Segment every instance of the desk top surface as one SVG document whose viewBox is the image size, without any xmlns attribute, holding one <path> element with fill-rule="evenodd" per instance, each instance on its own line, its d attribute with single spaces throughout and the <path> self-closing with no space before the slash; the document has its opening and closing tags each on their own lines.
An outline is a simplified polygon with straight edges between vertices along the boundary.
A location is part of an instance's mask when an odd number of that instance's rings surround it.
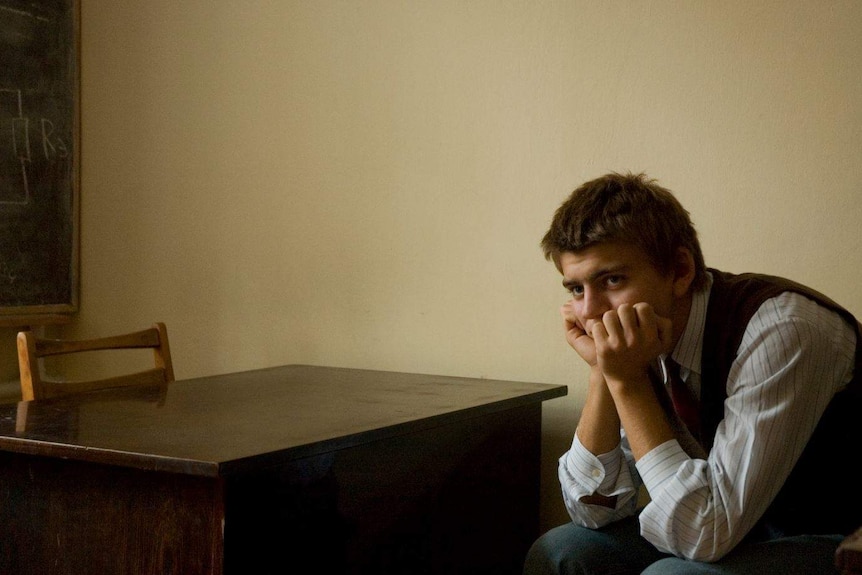
<svg viewBox="0 0 862 575">
<path fill-rule="evenodd" d="M 300 365 L 293 365 L 171 382 L 168 386 L 123 388 L 79 394 L 57 399 L 0 405 L 0 450 L 215 477 L 282 460 L 313 455 L 563 396 L 568 392 L 566 386 L 519 382 Z"/>
</svg>

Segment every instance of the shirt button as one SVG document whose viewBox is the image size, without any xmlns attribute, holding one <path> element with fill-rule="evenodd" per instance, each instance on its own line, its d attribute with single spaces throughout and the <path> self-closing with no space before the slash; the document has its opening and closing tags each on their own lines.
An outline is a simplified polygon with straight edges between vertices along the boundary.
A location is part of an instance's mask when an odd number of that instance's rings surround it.
<svg viewBox="0 0 862 575">
<path fill-rule="evenodd" d="M 593 478 L 599 478 L 601 474 L 601 472 L 598 468 L 594 468 L 591 473 L 592 473 Z"/>
</svg>

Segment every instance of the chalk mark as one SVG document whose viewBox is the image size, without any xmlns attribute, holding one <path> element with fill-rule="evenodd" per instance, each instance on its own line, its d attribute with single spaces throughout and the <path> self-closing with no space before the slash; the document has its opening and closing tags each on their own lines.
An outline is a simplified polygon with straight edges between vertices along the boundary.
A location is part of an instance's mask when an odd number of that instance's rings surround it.
<svg viewBox="0 0 862 575">
<path fill-rule="evenodd" d="M 23 199 L 8 200 L 1 198 L 4 191 L 0 187 L 0 204 L 13 205 L 25 205 L 29 203 L 30 197 L 27 169 L 27 164 L 30 160 L 29 121 L 23 114 L 23 104 L 21 90 L 5 89 L 0 89 L 0 96 L 5 94 L 10 95 L 17 102 L 12 106 L 17 108 L 17 116 L 11 114 L 11 139 L 13 155 L 20 161 L 21 179 L 21 184 L 23 192 Z M 1 99 L 0 100 L 0 112 L 3 108 Z M 19 138 L 19 128 L 23 136 Z"/>
</svg>

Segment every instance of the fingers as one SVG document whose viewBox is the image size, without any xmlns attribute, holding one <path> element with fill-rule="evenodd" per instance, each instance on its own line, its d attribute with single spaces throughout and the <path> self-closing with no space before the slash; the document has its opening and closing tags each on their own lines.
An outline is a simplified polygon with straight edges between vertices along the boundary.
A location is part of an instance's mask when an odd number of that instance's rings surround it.
<svg viewBox="0 0 862 575">
<path fill-rule="evenodd" d="M 617 349 L 636 347 L 640 346 L 653 347 L 660 341 L 663 349 L 670 340 L 671 329 L 671 322 L 665 318 L 660 318 L 655 312 L 651 305 L 642 302 L 633 305 L 624 304 L 603 314 L 600 322 L 596 322 L 592 327 L 592 336 L 602 348 L 606 346 Z"/>
<path fill-rule="evenodd" d="M 559 309 L 563 318 L 566 335 L 566 340 L 569 344 L 589 366 L 595 366 L 597 359 L 595 345 L 590 335 L 583 327 L 575 314 L 572 302 L 568 302 Z"/>
<path fill-rule="evenodd" d="M 592 365 L 597 361 L 598 356 L 605 357 L 603 361 L 626 362 L 637 364 L 651 361 L 659 355 L 670 351 L 672 344 L 672 325 L 669 319 L 659 316 L 651 305 L 643 302 L 633 304 L 622 304 L 617 308 L 606 312 L 596 321 L 590 320 L 584 325 L 576 314 L 576 304 L 572 301 L 567 301 L 559 308 L 564 325 L 567 343 Z"/>
<path fill-rule="evenodd" d="M 560 311 L 562 317 L 564 321 L 564 327 L 567 332 L 574 330 L 589 335 L 580 323 L 576 315 L 571 301 L 570 301 L 561 306 Z"/>
<path fill-rule="evenodd" d="M 649 334 L 651 341 L 654 335 L 656 339 L 660 353 L 670 353 L 672 350 L 672 321 L 668 318 L 659 316 L 649 304 L 643 303 L 639 303 L 634 305 L 639 319 L 639 323 L 645 334 Z"/>
<path fill-rule="evenodd" d="M 637 308 L 650 307 L 646 304 L 638 304 L 634 306 L 624 303 L 615 310 L 611 310 L 602 315 L 601 322 L 597 322 L 593 328 L 595 338 L 597 330 L 601 339 L 606 339 L 614 346 L 633 346 L 641 339 L 642 331 L 649 328 L 643 325 L 643 315 L 648 312 Z"/>
<path fill-rule="evenodd" d="M 602 322 L 595 322 L 592 326 L 590 334 L 593 339 L 596 343 L 597 348 L 607 348 L 610 337 L 606 325 Z"/>
<path fill-rule="evenodd" d="M 572 301 L 569 301 L 561 306 L 560 311 L 561 315 L 566 322 L 574 324 L 578 321 L 574 310 L 572 305 Z"/>
<path fill-rule="evenodd" d="M 633 312 L 636 314 L 641 333 L 651 337 L 652 335 L 658 336 L 658 330 L 657 323 L 658 317 L 651 305 L 644 303 L 638 303 L 633 306 Z"/>
</svg>

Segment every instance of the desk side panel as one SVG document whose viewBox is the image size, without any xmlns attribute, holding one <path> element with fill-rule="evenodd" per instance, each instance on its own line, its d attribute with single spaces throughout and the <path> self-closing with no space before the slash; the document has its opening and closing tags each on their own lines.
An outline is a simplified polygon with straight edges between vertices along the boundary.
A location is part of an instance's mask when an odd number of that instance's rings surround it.
<svg viewBox="0 0 862 575">
<path fill-rule="evenodd" d="M 223 539 L 222 534 L 223 503 L 221 483 L 215 480 L 168 473 L 153 472 L 38 456 L 0 452 L 0 573 L 23 575 L 117 575 L 223 574 Z"/>
<path fill-rule="evenodd" d="M 298 460 L 257 473 L 226 479 L 225 573 L 231 575 L 250 573 L 286 573 L 305 564 L 312 567 L 306 572 L 356 574 L 520 574 L 527 549 L 538 535 L 538 521 L 541 406 L 537 403 Z"/>
</svg>

